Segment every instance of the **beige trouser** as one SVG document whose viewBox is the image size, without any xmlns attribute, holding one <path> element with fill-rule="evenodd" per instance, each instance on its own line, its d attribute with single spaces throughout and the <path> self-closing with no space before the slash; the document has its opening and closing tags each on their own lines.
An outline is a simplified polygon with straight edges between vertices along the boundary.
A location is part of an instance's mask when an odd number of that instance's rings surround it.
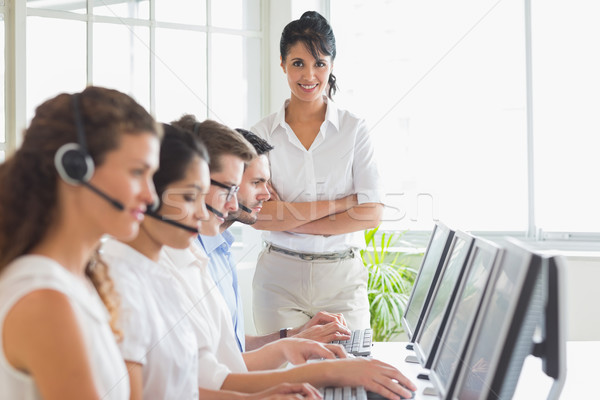
<svg viewBox="0 0 600 400">
<path fill-rule="evenodd" d="M 265 249 L 259 256 L 253 282 L 253 314 L 256 330 L 259 335 L 268 334 L 289 327 L 297 327 L 304 324 L 319 311 L 325 311 L 333 313 L 342 313 L 351 329 L 361 329 L 370 327 L 370 319 L 367 286 L 368 273 L 357 253 L 354 257 L 341 260 L 323 260 L 305 261 L 296 256 L 292 256 Z"/>
</svg>

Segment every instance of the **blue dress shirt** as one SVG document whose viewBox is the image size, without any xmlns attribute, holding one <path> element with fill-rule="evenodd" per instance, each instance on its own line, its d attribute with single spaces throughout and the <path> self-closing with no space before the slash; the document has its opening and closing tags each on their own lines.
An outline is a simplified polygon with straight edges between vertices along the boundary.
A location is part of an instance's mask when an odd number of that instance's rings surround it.
<svg viewBox="0 0 600 400">
<path fill-rule="evenodd" d="M 214 236 L 199 235 L 198 240 L 206 252 L 209 258 L 209 270 L 230 311 L 239 349 L 243 352 L 245 349 L 245 336 L 243 308 L 239 288 L 237 271 L 234 259 L 231 253 L 231 247 L 234 241 L 234 236 L 227 230 L 221 234 Z"/>
</svg>

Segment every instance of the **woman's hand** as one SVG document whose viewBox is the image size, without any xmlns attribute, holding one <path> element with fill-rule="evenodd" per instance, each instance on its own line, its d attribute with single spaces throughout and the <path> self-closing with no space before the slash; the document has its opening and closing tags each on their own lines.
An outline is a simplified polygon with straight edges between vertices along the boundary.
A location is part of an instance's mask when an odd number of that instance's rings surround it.
<svg viewBox="0 0 600 400">
<path fill-rule="evenodd" d="M 374 359 L 360 358 L 331 361 L 323 361 L 330 364 L 329 372 L 331 380 L 338 386 L 363 386 L 368 390 L 379 394 L 389 399 L 400 400 L 400 395 L 404 398 L 412 398 L 412 392 L 417 389 L 415 385 L 399 371 L 394 367 L 388 364 Z"/>
<path fill-rule="evenodd" d="M 317 389 L 307 383 L 298 383 L 294 384 L 290 383 L 283 383 L 261 392 L 247 395 L 247 400 L 279 400 L 302 399 L 322 399 L 322 397 Z"/>
<path fill-rule="evenodd" d="M 310 359 L 326 359 L 347 358 L 347 354 L 342 346 L 335 344 L 324 344 L 312 340 L 296 338 L 286 338 L 275 342 L 280 346 L 280 350 L 284 359 L 293 364 L 303 364 Z"/>
</svg>

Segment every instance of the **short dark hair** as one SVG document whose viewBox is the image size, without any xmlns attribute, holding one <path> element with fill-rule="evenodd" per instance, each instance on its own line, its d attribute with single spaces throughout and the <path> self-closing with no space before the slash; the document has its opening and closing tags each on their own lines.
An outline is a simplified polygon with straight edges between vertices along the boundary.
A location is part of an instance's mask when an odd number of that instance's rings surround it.
<svg viewBox="0 0 600 400">
<path fill-rule="evenodd" d="M 255 134 L 247 130 L 239 128 L 234 129 L 241 134 L 254 148 L 259 156 L 268 153 L 275 148 L 265 140 L 261 138 Z"/>
<path fill-rule="evenodd" d="M 207 148 L 210 158 L 209 166 L 211 173 L 217 172 L 221 171 L 222 166 L 220 160 L 222 155 L 233 155 L 239 158 L 246 164 L 253 160 L 257 155 L 253 147 L 245 140 L 241 134 L 230 128 L 216 121 L 208 119 L 202 122 L 198 122 L 194 115 L 188 114 L 183 116 L 178 120 L 171 123 L 172 125 L 191 133 L 202 141 Z"/>
</svg>

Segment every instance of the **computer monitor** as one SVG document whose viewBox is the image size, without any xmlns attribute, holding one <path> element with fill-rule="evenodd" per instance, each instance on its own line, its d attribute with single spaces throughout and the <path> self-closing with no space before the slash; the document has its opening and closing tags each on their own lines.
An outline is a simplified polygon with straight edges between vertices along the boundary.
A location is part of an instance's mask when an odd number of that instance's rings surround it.
<svg viewBox="0 0 600 400">
<path fill-rule="evenodd" d="M 502 260 L 483 302 L 480 315 L 475 323 L 463 366 L 458 376 L 452 399 L 469 400 L 493 400 L 512 399 L 526 357 L 535 352 L 543 359 L 544 371 L 556 379 L 550 394 L 552 399 L 557 399 L 564 382 L 564 353 L 564 338 L 561 338 L 559 301 L 560 291 L 558 287 L 559 282 L 560 262 L 557 258 L 545 258 L 526 249 L 515 241 L 509 241 L 506 245 Z M 540 326 L 545 340 L 535 344 L 535 331 Z"/>
<path fill-rule="evenodd" d="M 470 235 L 460 231 L 455 231 L 436 286 L 433 290 L 430 305 L 425 312 L 423 319 L 422 327 L 415 336 L 414 349 L 420 363 L 424 368 L 429 369 L 440 342 L 443 330 L 446 324 L 460 284 L 466 268 L 468 257 L 475 239 Z"/>
<path fill-rule="evenodd" d="M 442 398 L 446 398 L 446 395 L 452 392 L 455 376 L 463 362 L 465 348 L 487 287 L 497 265 L 497 261 L 502 252 L 498 246 L 481 238 L 476 238 L 466 266 L 465 278 L 461 280 L 455 300 L 442 336 L 438 350 L 435 355 L 430 371 L 430 379 L 435 386 L 438 395 Z"/>
<path fill-rule="evenodd" d="M 423 314 L 431 297 L 431 293 L 438 277 L 451 241 L 454 232 L 441 222 L 437 222 L 432 233 L 411 293 L 406 309 L 402 318 L 401 323 L 405 331 L 410 342 L 414 342 L 414 335 L 418 332 L 423 316 Z"/>
</svg>

